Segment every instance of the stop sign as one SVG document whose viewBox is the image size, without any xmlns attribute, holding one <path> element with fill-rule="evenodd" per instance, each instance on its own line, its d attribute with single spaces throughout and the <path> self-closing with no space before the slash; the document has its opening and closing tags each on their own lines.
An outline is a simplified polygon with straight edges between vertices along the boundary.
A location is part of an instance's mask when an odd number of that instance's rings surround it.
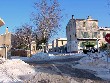
<svg viewBox="0 0 110 83">
<path fill-rule="evenodd" d="M 110 45 L 110 34 L 106 34 L 105 39 Z"/>
</svg>

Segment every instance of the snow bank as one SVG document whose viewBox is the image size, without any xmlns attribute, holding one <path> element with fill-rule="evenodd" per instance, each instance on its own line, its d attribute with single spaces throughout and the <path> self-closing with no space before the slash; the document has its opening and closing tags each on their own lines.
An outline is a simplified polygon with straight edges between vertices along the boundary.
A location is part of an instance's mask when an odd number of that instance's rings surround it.
<svg viewBox="0 0 110 83">
<path fill-rule="evenodd" d="M 3 60 L 3 63 L 0 64 L 0 83 L 5 83 L 18 82 L 22 82 L 24 80 L 29 78 L 29 76 L 30 76 L 35 73 L 35 71 L 31 66 L 26 63 L 22 61 L 17 59 L 12 59 L 14 60 Z M 25 77 L 27 76 L 28 74 L 28 77 Z"/>
<path fill-rule="evenodd" d="M 46 60 L 46 61 L 51 60 L 55 60 L 58 59 L 56 60 L 61 59 L 73 58 L 77 56 L 82 56 L 84 54 L 73 54 L 71 55 L 67 54 L 69 55 L 64 54 L 66 55 L 62 54 L 56 54 L 58 55 L 54 54 L 50 54 L 41 52 L 39 53 L 38 53 L 34 55 L 31 56 L 33 57 L 28 58 L 28 61 L 41 61 Z M 22 60 L 23 60 L 23 59 L 22 58 Z"/>
<path fill-rule="evenodd" d="M 0 63 L 1 65 L 4 61 L 5 63 L 5 58 L 0 58 Z"/>
<path fill-rule="evenodd" d="M 41 61 L 46 60 L 50 60 L 50 58 L 48 54 L 46 53 L 41 52 L 39 53 L 38 53 L 34 55 L 31 55 L 33 56 L 28 59 L 31 61 Z"/>
<path fill-rule="evenodd" d="M 80 60 L 79 59 L 79 64 L 74 66 L 73 67 L 81 69 L 87 69 L 92 70 L 96 72 L 96 76 L 100 77 L 101 78 L 106 80 L 110 80 L 110 70 L 109 72 L 110 68 L 110 60 L 107 64 L 107 58 L 106 53 L 102 52 L 100 53 L 93 53 L 88 55 Z"/>
<path fill-rule="evenodd" d="M 51 60 L 60 59 L 75 58 L 76 58 L 80 56 L 85 56 L 85 54 L 81 53 L 73 53 L 69 54 L 59 54 L 55 55 L 53 54 L 49 54 L 49 56 Z"/>
<path fill-rule="evenodd" d="M 29 62 L 30 60 L 30 62 L 35 61 L 41 61 L 45 60 L 43 61 L 56 60 L 64 59 L 71 58 L 76 58 L 80 56 L 85 56 L 87 55 L 82 53 L 78 53 L 64 54 L 52 54 L 40 52 L 41 53 L 35 53 L 37 54 L 30 56 L 32 57 L 22 57 L 16 56 L 12 56 L 11 59 L 18 59 Z"/>
</svg>

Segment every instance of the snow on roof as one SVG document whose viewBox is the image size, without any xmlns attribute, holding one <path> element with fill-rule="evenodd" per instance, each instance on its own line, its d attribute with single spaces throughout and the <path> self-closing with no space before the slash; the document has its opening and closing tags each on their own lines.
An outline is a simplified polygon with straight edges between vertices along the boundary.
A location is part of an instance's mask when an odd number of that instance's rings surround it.
<svg viewBox="0 0 110 83">
<path fill-rule="evenodd" d="M 67 40 L 67 38 L 58 38 L 58 40 Z"/>
<path fill-rule="evenodd" d="M 0 27 L 4 25 L 6 23 L 3 21 L 4 20 L 0 18 Z"/>
<path fill-rule="evenodd" d="M 99 27 L 100 30 L 110 30 L 110 27 Z"/>
</svg>

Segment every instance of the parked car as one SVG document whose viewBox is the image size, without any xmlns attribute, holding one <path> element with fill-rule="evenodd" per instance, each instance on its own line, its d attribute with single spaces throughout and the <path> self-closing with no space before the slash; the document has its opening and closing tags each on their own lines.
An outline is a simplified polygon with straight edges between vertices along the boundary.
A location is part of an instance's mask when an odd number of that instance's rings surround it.
<svg viewBox="0 0 110 83">
<path fill-rule="evenodd" d="M 91 48 L 87 49 L 83 49 L 83 53 L 86 54 L 89 52 L 93 53 L 98 52 L 98 49 L 94 48 L 89 49 Z"/>
<path fill-rule="evenodd" d="M 91 48 L 91 52 L 93 53 L 98 52 L 98 49 L 95 48 Z"/>
</svg>

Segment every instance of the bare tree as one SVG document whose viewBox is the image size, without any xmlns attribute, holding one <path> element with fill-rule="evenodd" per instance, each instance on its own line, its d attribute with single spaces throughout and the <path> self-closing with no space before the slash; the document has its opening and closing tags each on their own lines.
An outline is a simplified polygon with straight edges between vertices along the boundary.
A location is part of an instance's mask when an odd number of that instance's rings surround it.
<svg viewBox="0 0 110 83">
<path fill-rule="evenodd" d="M 16 29 L 15 34 L 13 34 L 13 38 L 12 36 L 13 40 L 12 44 L 14 48 L 23 49 L 29 49 L 30 51 L 30 55 L 31 53 L 31 42 L 33 38 L 32 36 L 33 32 L 32 30 L 32 26 L 28 25 L 29 24 L 25 24 Z"/>
<path fill-rule="evenodd" d="M 38 30 L 40 35 L 38 36 L 42 37 L 42 38 L 44 41 L 44 43 L 48 42 L 49 40 L 53 35 L 53 34 L 57 33 L 58 28 L 59 30 L 60 25 L 60 21 L 62 17 L 61 15 L 61 11 L 60 6 L 57 0 L 40 0 L 40 2 L 36 2 L 34 6 L 36 10 L 36 12 L 32 13 L 32 20 L 36 26 L 37 32 Z"/>
</svg>

